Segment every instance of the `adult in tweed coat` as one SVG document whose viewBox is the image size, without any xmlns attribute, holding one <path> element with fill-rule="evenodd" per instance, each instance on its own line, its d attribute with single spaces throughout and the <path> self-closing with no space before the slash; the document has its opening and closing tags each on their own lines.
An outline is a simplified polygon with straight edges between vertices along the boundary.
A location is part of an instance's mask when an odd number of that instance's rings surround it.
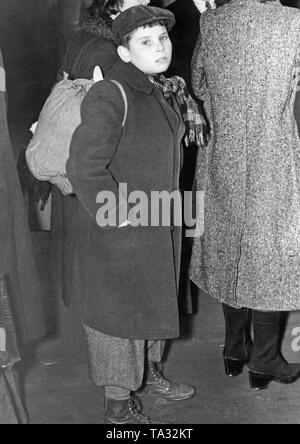
<svg viewBox="0 0 300 444">
<path fill-rule="evenodd" d="M 250 364 L 253 386 L 267 386 L 267 380 L 273 379 L 291 383 L 298 377 L 300 366 L 290 367 L 278 353 L 278 334 L 281 312 L 300 309 L 300 143 L 293 111 L 300 57 L 300 14 L 298 10 L 284 7 L 277 1 L 247 0 L 231 0 L 221 7 L 203 14 L 200 35 L 193 62 L 193 87 L 198 98 L 203 100 L 211 128 L 211 139 L 205 151 L 199 153 L 197 173 L 197 189 L 205 191 L 204 235 L 195 240 L 191 268 L 191 278 L 201 288 L 224 303 L 227 332 L 225 351 L 226 370 L 231 376 L 240 373 L 244 364 L 249 358 L 249 309 L 254 310 L 254 347 Z M 265 379 L 257 381 L 256 375 L 261 373 Z"/>
</svg>

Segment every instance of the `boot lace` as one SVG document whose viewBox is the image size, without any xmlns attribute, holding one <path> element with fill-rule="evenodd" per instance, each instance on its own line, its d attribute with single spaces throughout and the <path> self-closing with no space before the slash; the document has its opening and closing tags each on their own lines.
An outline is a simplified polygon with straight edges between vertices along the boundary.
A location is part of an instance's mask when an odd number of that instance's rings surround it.
<svg viewBox="0 0 300 444">
<path fill-rule="evenodd" d="M 156 365 L 151 365 L 150 370 L 155 382 L 168 391 L 171 390 L 172 386 L 171 382 L 166 378 L 162 375 L 162 373 L 154 366 Z"/>
<path fill-rule="evenodd" d="M 149 418 L 142 414 L 139 410 L 139 403 L 136 397 L 132 396 L 131 397 L 129 401 L 129 410 L 132 416 L 139 422 L 143 424 L 149 424 L 151 423 Z"/>
</svg>

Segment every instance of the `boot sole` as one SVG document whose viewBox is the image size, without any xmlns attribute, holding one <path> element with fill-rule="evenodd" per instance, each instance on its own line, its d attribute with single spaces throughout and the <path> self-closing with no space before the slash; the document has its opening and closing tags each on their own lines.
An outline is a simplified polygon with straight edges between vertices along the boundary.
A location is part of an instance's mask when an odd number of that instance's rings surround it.
<svg viewBox="0 0 300 444">
<path fill-rule="evenodd" d="M 142 398 L 148 398 L 155 399 L 159 402 L 161 402 L 170 403 L 183 401 L 191 399 L 196 395 L 196 391 L 193 393 L 184 397 L 176 398 L 170 398 L 162 396 L 158 394 L 147 393 L 147 391 L 142 391 L 144 392 L 137 392 L 137 395 Z"/>
<path fill-rule="evenodd" d="M 130 424 L 144 425 L 145 424 L 151 424 L 154 422 L 140 422 L 124 421 L 120 421 L 104 419 L 101 419 L 100 422 L 101 425 L 118 425 L 120 426 Z"/>
<path fill-rule="evenodd" d="M 300 374 L 294 375 L 289 377 L 281 378 L 275 377 L 275 376 L 262 373 L 252 372 L 250 370 L 249 375 L 249 379 L 250 389 L 258 391 L 268 389 L 270 384 L 273 382 L 279 383 L 280 384 L 287 385 L 291 384 L 295 382 L 299 379 L 300 375 Z"/>
<path fill-rule="evenodd" d="M 226 376 L 231 378 L 239 376 L 243 373 L 244 368 L 247 364 L 247 361 L 241 360 L 235 360 L 231 358 L 224 357 L 224 361 L 225 373 Z"/>
</svg>

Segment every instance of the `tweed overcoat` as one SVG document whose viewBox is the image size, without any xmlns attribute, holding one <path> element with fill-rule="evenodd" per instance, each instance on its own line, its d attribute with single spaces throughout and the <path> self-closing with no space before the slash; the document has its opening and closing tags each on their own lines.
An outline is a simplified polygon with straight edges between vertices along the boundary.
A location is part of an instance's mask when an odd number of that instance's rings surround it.
<svg viewBox="0 0 300 444">
<path fill-rule="evenodd" d="M 44 335 L 46 331 L 45 321 L 42 306 L 42 294 L 35 264 L 31 237 L 27 221 L 27 217 L 23 199 L 8 131 L 7 118 L 5 75 L 1 51 L 0 52 L 0 272 L 4 277 L 18 334 L 19 345 L 24 346 L 29 340 L 38 338 Z"/>
<path fill-rule="evenodd" d="M 120 183 L 127 184 L 128 192 L 143 191 L 150 198 L 152 191 L 165 191 L 172 192 L 179 189 L 179 177 L 181 162 L 181 142 L 185 129 L 181 118 L 166 101 L 161 92 L 152 85 L 145 75 L 132 65 L 118 60 L 104 81 L 93 86 L 82 103 L 82 123 L 74 134 L 67 169 L 68 176 L 80 203 L 78 217 L 78 236 L 74 243 L 73 262 L 73 293 L 70 306 L 80 314 L 83 322 L 90 327 L 110 336 L 139 340 L 173 338 L 179 336 L 178 307 L 178 289 L 181 235 L 180 228 L 174 230 L 169 226 L 108 227 L 103 229 L 96 223 L 96 215 L 100 206 L 96 203 L 98 192 L 111 190 L 120 206 L 119 195 Z M 125 89 L 128 105 L 128 112 L 125 125 L 122 130 L 125 109 L 124 100 L 118 87 L 110 79 L 118 81 Z"/>
<path fill-rule="evenodd" d="M 233 0 L 227 4 L 202 16 L 200 36 L 193 60 L 193 85 L 196 95 L 205 102 L 205 107 L 211 127 L 212 136 L 209 144 L 204 151 L 199 152 L 197 172 L 197 189 L 204 192 L 204 234 L 195 240 L 191 268 L 191 278 L 200 287 L 218 299 L 236 308 L 245 307 L 269 311 L 300 309 L 300 144 L 293 112 L 299 63 L 300 12 L 296 9 L 283 7 L 278 1 L 262 3 L 258 0 Z"/>
</svg>

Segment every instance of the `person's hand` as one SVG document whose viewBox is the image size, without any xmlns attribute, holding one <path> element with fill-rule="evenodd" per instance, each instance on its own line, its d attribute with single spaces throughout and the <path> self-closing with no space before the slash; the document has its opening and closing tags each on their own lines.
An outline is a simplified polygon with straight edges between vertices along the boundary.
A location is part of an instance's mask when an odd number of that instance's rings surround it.
<svg viewBox="0 0 300 444">
<path fill-rule="evenodd" d="M 204 12 L 208 9 L 215 9 L 216 7 L 215 0 L 211 0 L 207 1 L 203 0 L 193 0 L 195 5 L 202 15 L 203 11 Z"/>
</svg>

